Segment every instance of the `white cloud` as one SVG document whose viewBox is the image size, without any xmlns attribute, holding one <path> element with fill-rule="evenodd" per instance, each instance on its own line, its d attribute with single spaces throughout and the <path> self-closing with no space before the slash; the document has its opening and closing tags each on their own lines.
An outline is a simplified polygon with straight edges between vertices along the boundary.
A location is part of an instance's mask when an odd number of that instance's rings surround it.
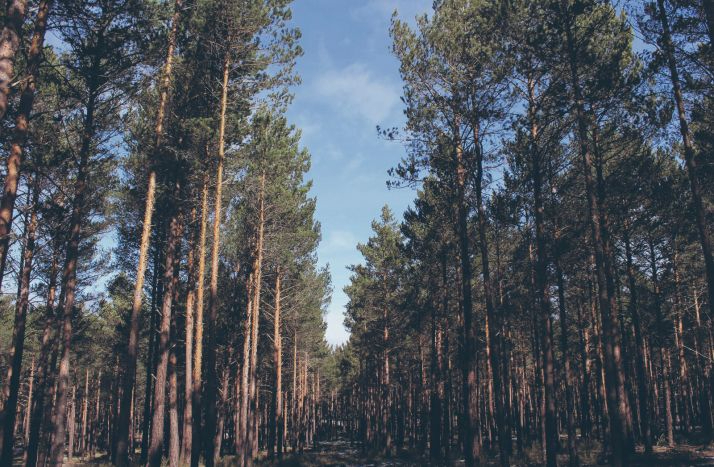
<svg viewBox="0 0 714 467">
<path fill-rule="evenodd" d="M 349 334 L 344 325 L 344 303 L 336 303 L 335 298 L 333 301 L 324 317 L 324 320 L 327 326 L 326 334 L 325 336 L 328 343 L 334 346 L 345 343 L 349 338 Z"/>
<path fill-rule="evenodd" d="M 332 230 L 327 233 L 326 239 L 320 244 L 320 249 L 324 252 L 351 251 L 355 250 L 358 240 L 356 236 L 352 232 L 344 230 Z"/>
<path fill-rule="evenodd" d="M 350 12 L 352 16 L 356 19 L 372 22 L 376 24 L 388 24 L 390 20 L 392 13 L 396 10 L 401 19 L 411 20 L 416 16 L 429 12 L 433 3 L 432 0 L 370 0 L 359 6 L 354 8 Z"/>
<path fill-rule="evenodd" d="M 388 118 L 393 116 L 400 104 L 401 89 L 395 84 L 377 76 L 362 63 L 353 63 L 341 69 L 329 69 L 316 80 L 314 84 L 315 94 L 332 106 L 337 108 L 344 116 L 361 118 L 371 125 L 376 125 L 385 122 Z"/>
</svg>

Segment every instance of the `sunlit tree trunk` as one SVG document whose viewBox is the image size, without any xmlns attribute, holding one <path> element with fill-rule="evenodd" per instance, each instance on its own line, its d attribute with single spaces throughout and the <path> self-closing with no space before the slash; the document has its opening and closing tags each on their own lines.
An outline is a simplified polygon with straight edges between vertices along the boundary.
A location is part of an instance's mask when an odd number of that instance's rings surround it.
<svg viewBox="0 0 714 467">
<path fill-rule="evenodd" d="M 208 331 L 208 338 L 206 344 L 206 417 L 204 445 L 206 467 L 212 467 L 220 453 L 214 443 L 217 426 L 217 410 L 216 403 L 218 395 L 218 390 L 216 370 L 216 331 L 215 327 L 218 310 L 218 270 L 219 264 L 220 230 L 222 211 L 222 196 L 223 174 L 225 151 L 225 130 L 228 99 L 228 89 L 230 70 L 230 57 L 228 53 L 224 57 L 219 126 L 218 153 L 216 175 L 216 182 L 211 259 L 211 273 L 209 303 L 209 312 L 207 321 Z"/>
<path fill-rule="evenodd" d="M 199 463 L 202 437 L 201 430 L 201 410 L 202 370 L 203 340 L 204 321 L 203 317 L 205 281 L 205 254 L 207 234 L 208 212 L 208 175 L 206 174 L 203 181 L 201 196 L 201 211 L 198 253 L 198 268 L 196 290 L 195 328 L 193 365 L 192 416 L 191 467 L 197 467 Z"/>
<path fill-rule="evenodd" d="M 122 372 L 125 376 L 121 407 L 128 408 L 131 404 L 131 396 L 134 390 L 138 345 L 139 320 L 143 299 L 145 274 L 148 258 L 152 227 L 152 221 L 155 201 L 156 183 L 156 170 L 155 161 L 150 161 L 149 173 L 141 235 L 135 287 L 130 318 L 129 334 L 126 357 L 123 361 Z M 173 58 L 182 4 L 182 0 L 175 0 L 171 29 L 168 36 L 167 53 L 160 83 L 160 93 L 154 135 L 154 151 L 158 151 L 161 146 L 164 131 L 163 127 L 172 76 Z M 129 465 L 129 447 L 130 411 L 126 409 L 121 411 L 118 422 L 116 446 L 117 460 L 117 466 L 122 467 Z"/>
</svg>

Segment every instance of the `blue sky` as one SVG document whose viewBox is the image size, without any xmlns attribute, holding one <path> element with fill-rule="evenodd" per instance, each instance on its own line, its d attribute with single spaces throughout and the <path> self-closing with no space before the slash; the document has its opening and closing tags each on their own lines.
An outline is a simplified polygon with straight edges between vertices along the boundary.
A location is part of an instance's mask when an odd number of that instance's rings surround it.
<svg viewBox="0 0 714 467">
<path fill-rule="evenodd" d="M 318 250 L 320 264 L 330 264 L 334 291 L 331 304 L 325 318 L 327 325 L 327 339 L 330 344 L 340 344 L 347 340 L 348 334 L 343 326 L 343 313 L 347 298 L 342 290 L 349 281 L 347 266 L 361 261 L 361 256 L 356 249 L 357 242 L 365 242 L 370 236 L 372 219 L 378 216 L 382 206 L 387 203 L 399 218 L 415 194 L 412 190 L 386 188 L 387 170 L 397 164 L 405 151 L 399 143 L 384 141 L 377 136 L 376 126 L 401 126 L 404 121 L 401 100 L 401 85 L 397 61 L 390 52 L 389 24 L 392 12 L 396 9 L 402 19 L 410 19 L 429 10 L 432 0 L 296 0 L 293 4 L 293 24 L 301 29 L 304 54 L 299 60 L 297 68 L 303 83 L 294 90 L 295 99 L 288 113 L 289 120 L 303 130 L 303 143 L 312 153 L 312 167 L 309 174 L 314 184 L 312 194 L 317 197 L 317 218 L 322 224 L 322 242 Z"/>
</svg>

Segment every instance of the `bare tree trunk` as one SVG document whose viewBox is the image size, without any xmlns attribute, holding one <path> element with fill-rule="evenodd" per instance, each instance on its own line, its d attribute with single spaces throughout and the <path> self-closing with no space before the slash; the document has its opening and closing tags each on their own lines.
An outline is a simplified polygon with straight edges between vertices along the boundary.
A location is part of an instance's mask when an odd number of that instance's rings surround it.
<svg viewBox="0 0 714 467">
<path fill-rule="evenodd" d="M 476 383 L 476 372 L 474 362 L 475 350 L 475 333 L 473 327 L 473 303 L 471 286 L 472 278 L 472 273 L 468 232 L 468 210 L 465 197 L 466 183 L 466 170 L 463 159 L 463 149 L 460 141 L 457 141 L 455 151 L 457 187 L 457 233 L 459 241 L 459 249 L 461 272 L 461 292 L 463 323 L 463 331 L 461 355 L 462 383 L 462 402 L 463 446 L 466 466 L 469 467 L 480 464 L 480 444 L 476 438 L 475 433 L 477 418 L 477 403 L 475 399 Z"/>
<path fill-rule="evenodd" d="M 27 448 L 24 461 L 26 467 L 35 467 L 39 447 L 43 412 L 45 405 L 45 397 L 49 387 L 54 384 L 49 377 L 52 372 L 50 365 L 50 355 L 56 339 L 54 330 L 56 326 L 55 299 L 59 254 L 57 240 L 55 240 L 48 280 L 48 292 L 46 304 L 45 322 L 40 349 L 40 354 L 37 365 L 36 386 L 36 396 L 31 407 L 30 429 Z"/>
<path fill-rule="evenodd" d="M 0 38 L 0 121 L 4 117 L 7 111 L 8 107 L 9 96 L 11 92 L 11 84 L 15 77 L 14 69 L 16 53 L 20 46 L 23 26 L 26 14 L 27 0 L 12 0 L 8 2 L 4 17 L 5 21 Z"/>
<path fill-rule="evenodd" d="M 157 309 L 159 305 L 159 299 L 163 294 L 163 282 L 160 280 L 163 276 L 163 249 L 157 245 L 155 251 L 153 262 L 152 295 L 150 311 L 150 323 L 148 349 L 148 354 L 146 360 L 146 364 L 144 400 L 142 427 L 142 436 L 141 445 L 140 464 L 145 464 L 148 459 L 148 455 L 152 415 L 151 408 L 153 389 L 152 382 L 156 365 L 156 356 L 158 343 L 157 314 Z M 157 233 L 161 238 L 165 237 L 165 230 L 164 223 L 162 220 Z"/>
<path fill-rule="evenodd" d="M 274 323 L 274 351 L 275 373 L 274 403 L 275 411 L 275 433 L 277 448 L 277 454 L 278 458 L 282 458 L 284 430 L 282 391 L 282 350 L 281 317 L 281 272 L 278 270 L 275 283 L 275 300 Z"/>
<path fill-rule="evenodd" d="M 538 319 L 541 324 L 540 331 L 541 335 L 544 383 L 545 427 L 545 462 L 547 466 L 552 467 L 557 466 L 558 434 L 556 404 L 553 345 L 552 338 L 552 323 L 547 281 L 547 274 L 548 262 L 546 248 L 546 235 L 544 222 L 544 207 L 542 191 L 543 180 L 542 175 L 541 155 L 537 145 L 539 131 L 535 117 L 535 83 L 530 78 L 528 83 L 529 93 L 529 110 L 531 146 L 531 164 L 534 198 L 534 211 L 536 236 L 535 289 L 536 300 L 540 309 L 540 315 Z"/>
<path fill-rule="evenodd" d="M 71 463 L 74 456 L 74 449 L 76 429 L 76 386 L 73 385 L 72 392 L 72 397 L 70 405 L 70 409 L 68 419 L 67 421 L 69 434 L 68 443 L 68 459 Z"/>
<path fill-rule="evenodd" d="M 169 228 L 165 259 L 163 299 L 159 332 L 158 359 L 154 392 L 152 430 L 148 464 L 153 467 L 157 467 L 161 465 L 164 446 L 165 400 L 170 341 L 170 333 L 173 296 L 178 281 L 179 251 L 183 225 L 179 207 L 174 205 Z M 174 199 L 179 199 L 181 188 L 180 182 L 175 182 Z"/>
<path fill-rule="evenodd" d="M 28 393 L 27 404 L 25 409 L 24 432 L 24 442 L 25 454 L 26 454 L 30 433 L 30 428 L 31 410 L 33 401 L 33 397 L 35 373 L 35 356 L 33 356 L 31 363 L 30 373 L 29 380 Z"/>
<path fill-rule="evenodd" d="M 258 419 L 257 413 L 258 405 L 257 374 L 257 354 L 259 334 L 260 310 L 264 240 L 265 212 L 265 171 L 261 176 L 259 196 L 259 218 L 254 269 L 254 283 L 252 304 L 253 310 L 251 324 L 251 335 L 250 342 L 251 346 L 250 359 L 248 421 L 248 448 L 250 452 L 250 461 L 256 456 Z"/>
<path fill-rule="evenodd" d="M 126 357 L 123 362 L 122 372 L 125 376 L 123 395 L 121 406 L 127 408 L 131 405 L 131 396 L 134 389 L 138 347 L 139 317 L 142 307 L 144 282 L 150 243 L 156 186 L 156 174 L 155 161 L 151 161 L 149 171 L 145 206 L 140 244 L 139 259 L 131 313 L 130 317 L 129 336 Z M 173 57 L 182 4 L 182 0 L 175 0 L 171 29 L 168 38 L 167 54 L 161 78 L 159 104 L 156 118 L 154 152 L 160 148 L 163 135 L 163 126 L 172 75 Z M 116 441 L 117 465 L 121 467 L 129 466 L 129 428 L 130 416 L 128 408 L 120 411 Z"/>
<path fill-rule="evenodd" d="M 205 279 L 205 256 L 208 216 L 208 177 L 207 172 L 203 179 L 201 214 L 198 253 L 198 270 L 196 290 L 196 305 L 194 351 L 193 365 L 192 418 L 191 467 L 198 467 L 201 450 L 201 405 L 203 338 L 204 322 L 203 318 Z"/>
<path fill-rule="evenodd" d="M 86 370 L 84 392 L 82 398 L 82 425 L 81 432 L 79 454 L 84 455 L 86 450 L 88 413 L 88 404 L 89 400 L 88 396 L 89 392 L 89 369 Z"/>
<path fill-rule="evenodd" d="M 598 287 L 598 295 L 603 325 L 603 343 L 607 398 L 609 409 L 610 437 L 612 452 L 612 462 L 614 467 L 620 467 L 625 463 L 627 455 L 626 446 L 627 434 L 623 431 L 622 406 L 618 389 L 618 372 L 622 369 L 617 364 L 620 351 L 616 334 L 619 330 L 617 314 L 612 308 L 610 289 L 609 266 L 606 256 L 602 220 L 599 213 L 596 192 L 592 174 L 593 168 L 592 157 L 588 141 L 588 126 L 578 69 L 577 54 L 572 28 L 572 18 L 568 17 L 566 21 L 566 37 L 577 124 L 579 149 L 583 162 L 583 168 L 588 204 L 589 220 L 595 256 L 595 270 Z M 562 2 L 565 16 L 570 14 L 567 2 Z"/>
<path fill-rule="evenodd" d="M 664 406 L 665 410 L 665 429 L 668 446 L 674 446 L 673 426 L 671 400 L 671 395 L 670 376 L 667 352 L 665 343 L 667 338 L 661 304 L 659 280 L 657 262 L 653 241 L 649 239 L 649 245 L 651 276 L 654 289 L 654 297 L 655 315 L 657 323 L 657 334 L 660 362 L 662 374 Z"/>
<path fill-rule="evenodd" d="M 687 171 L 692 199 L 705 267 L 709 302 L 710 316 L 714 316 L 714 257 L 712 251 L 712 246 L 706 219 L 706 209 L 703 202 L 696 157 L 691 137 L 682 94 L 678 68 L 671 36 L 670 28 L 664 0 L 657 0 L 659 17 L 662 29 L 662 37 L 663 47 L 670 73 L 673 94 L 676 106 L 682 140 Z M 713 18 L 711 1 L 709 2 L 707 10 L 707 18 Z M 712 34 L 711 27 L 713 23 L 709 20 L 709 33 Z"/>
<path fill-rule="evenodd" d="M 65 262 L 62 280 L 62 284 L 64 299 L 62 314 L 62 323 L 61 354 L 56 395 L 56 404 L 52 424 L 52 442 L 50 456 L 48 460 L 52 466 L 58 466 L 62 464 L 64 453 L 66 426 L 66 412 L 68 392 L 72 335 L 72 319 L 75 302 L 77 282 L 77 267 L 82 226 L 84 219 L 85 198 L 87 193 L 88 166 L 91 148 L 91 143 L 94 136 L 94 109 L 95 90 L 90 90 L 89 99 L 86 110 L 78 171 L 75 183 L 75 192 L 69 229 L 70 235 L 67 244 Z"/>
<path fill-rule="evenodd" d="M 37 205 L 39 200 L 40 190 L 39 180 L 37 175 L 33 183 L 29 218 L 27 222 L 21 274 L 19 299 L 16 305 L 15 319 L 13 328 L 12 345 L 9 356 L 10 364 L 4 381 L 2 398 L 5 402 L 0 417 L 3 425 L 0 434 L 0 465 L 11 465 L 13 457 L 15 423 L 20 385 L 20 377 L 24 348 L 25 332 L 29 299 L 32 265 L 35 247 L 35 241 L 37 225 Z"/>
<path fill-rule="evenodd" d="M 179 299 L 179 288 L 178 284 L 180 272 L 180 254 L 179 256 L 180 243 L 177 247 L 176 257 L 174 263 L 173 280 L 175 280 L 175 284 L 173 288 L 172 308 L 170 328 L 170 336 L 168 370 L 169 392 L 169 443 L 168 458 L 170 467 L 179 467 L 180 448 L 178 406 L 178 394 L 177 359 L 176 348 L 178 344 L 178 332 L 176 320 L 177 311 L 176 309 Z"/>
<path fill-rule="evenodd" d="M 38 5 L 38 11 L 35 22 L 33 35 L 28 53 L 27 59 L 25 84 L 22 91 L 14 129 L 10 138 L 10 149 L 7 160 L 3 191 L 0 200 L 0 288 L 3 282 L 6 261 L 9 248 L 12 221 L 23 156 L 23 150 L 29 130 L 29 125 L 39 72 L 39 66 L 42 60 L 42 53 L 47 22 L 52 0 L 41 0 Z M 15 54 L 9 52 L 12 48 L 12 33 L 8 30 L 8 37 L 4 28 L 0 46 L 0 94 L 7 100 L 7 96 L 1 88 L 12 79 L 12 72 L 11 68 Z M 12 6 L 22 7 L 24 13 L 25 0 L 13 0 L 7 13 L 5 28 L 10 27 L 14 22 L 18 35 L 22 25 L 22 19 L 18 22 L 20 11 Z M 4 113 L 8 107 L 0 102 L 0 112 Z M 2 77 L 3 72 L 9 73 Z M 8 38 L 9 42 L 4 43 Z"/>
<path fill-rule="evenodd" d="M 225 153 L 225 129 L 228 98 L 228 89 L 230 70 L 230 56 L 227 52 L 223 64 L 223 72 L 219 127 L 218 155 L 216 175 L 216 185 L 214 207 L 214 216 L 211 261 L 211 274 L 209 304 L 209 313 L 207 322 L 208 332 L 206 359 L 206 419 L 204 448 L 206 467 L 212 467 L 215 463 L 219 454 L 214 444 L 214 440 L 217 427 L 217 411 L 216 404 L 218 392 L 216 369 L 216 331 L 215 327 L 218 310 L 218 277 L 220 234 L 220 227 L 222 212 L 222 194 L 223 172 Z"/>
<path fill-rule="evenodd" d="M 196 229 L 197 211 L 195 207 L 191 210 L 191 235 L 188 248 L 187 269 L 188 282 L 187 287 L 185 319 L 185 372 L 183 425 L 182 436 L 183 444 L 181 447 L 181 464 L 190 464 L 192 440 L 192 424 L 193 408 L 192 410 L 193 370 L 192 366 L 193 358 L 194 309 L 196 292 L 195 287 L 196 283 L 195 252 L 198 234 L 198 230 Z"/>
<path fill-rule="evenodd" d="M 240 400 L 239 427 L 237 428 L 236 443 L 236 453 L 239 460 L 239 465 L 243 466 L 247 463 L 248 439 L 247 433 L 248 427 L 247 421 L 248 417 L 249 393 L 248 383 L 250 363 L 251 334 L 253 314 L 253 306 L 252 304 L 253 294 L 252 290 L 254 286 L 253 273 L 249 275 L 247 290 L 248 300 L 246 311 L 246 315 L 243 332 L 244 336 L 243 343 L 242 364 L 241 369 Z"/>
<path fill-rule="evenodd" d="M 626 261 L 628 284 L 630 295 L 629 307 L 634 331 L 636 352 L 636 364 L 635 364 L 637 379 L 639 402 L 639 412 L 641 427 L 641 432 L 646 454 L 652 453 L 653 446 L 649 400 L 649 383 L 645 366 L 645 347 L 638 300 L 637 286 L 634 274 L 631 245 L 629 233 L 629 224 L 626 220 L 624 227 L 623 233 L 625 245 Z"/>
</svg>

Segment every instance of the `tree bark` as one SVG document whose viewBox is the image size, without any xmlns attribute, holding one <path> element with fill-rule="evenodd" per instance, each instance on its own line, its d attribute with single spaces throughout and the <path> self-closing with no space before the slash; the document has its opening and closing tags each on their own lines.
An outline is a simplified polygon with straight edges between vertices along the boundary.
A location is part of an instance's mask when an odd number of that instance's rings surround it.
<svg viewBox="0 0 714 467">
<path fill-rule="evenodd" d="M 552 322 L 547 282 L 548 276 L 547 242 L 544 222 L 544 207 L 542 191 L 543 184 L 541 158 L 537 145 L 538 137 L 538 127 L 535 118 L 535 83 L 530 78 L 528 83 L 529 93 L 529 108 L 531 147 L 531 166 L 534 197 L 534 211 L 536 238 L 535 287 L 536 300 L 540 309 L 539 317 L 542 348 L 542 365 L 544 377 L 545 419 L 545 462 L 547 466 L 552 467 L 557 466 L 558 436 L 557 417 L 555 399 L 555 377 L 552 335 Z"/>
<path fill-rule="evenodd" d="M 274 350 L 275 372 L 274 404 L 275 410 L 275 433 L 277 453 L 278 458 L 282 458 L 284 432 L 283 431 L 283 424 L 282 379 L 282 346 L 281 319 L 281 272 L 278 270 L 275 283 L 275 300 L 274 323 Z"/>
<path fill-rule="evenodd" d="M 185 325 L 185 371 L 183 421 L 181 456 L 181 464 L 190 464 L 192 440 L 192 423 L 193 411 L 192 407 L 193 397 L 192 393 L 193 389 L 193 363 L 194 311 L 196 292 L 196 281 L 195 252 L 197 245 L 198 229 L 196 228 L 197 212 L 195 206 L 191 212 L 191 235 L 188 248 L 187 267 L 187 276 L 188 280 L 186 296 Z"/>
<path fill-rule="evenodd" d="M 23 150 L 29 130 L 29 124 L 39 73 L 39 66 L 42 60 L 42 53 L 47 22 L 52 0 L 41 0 L 38 5 L 38 11 L 35 22 L 33 34 L 27 58 L 25 85 L 22 90 L 14 129 L 10 138 L 10 149 L 6 164 L 6 171 L 2 196 L 0 200 L 0 288 L 4 277 L 5 268 L 10 242 L 11 227 L 23 156 Z M 0 67 L 10 64 L 3 61 L 4 57 L 2 55 L 5 51 L 0 49 Z M 10 9 L 7 15 L 16 16 L 18 12 Z M 18 3 L 24 0 L 13 0 Z M 7 20 L 13 21 L 9 16 Z M 4 35 L 0 40 L 5 40 Z M 13 79 L 8 75 L 7 79 Z M 0 76 L 0 82 L 4 78 Z M 0 45 L 4 48 L 5 43 Z"/>
<path fill-rule="evenodd" d="M 635 339 L 636 355 L 636 371 L 639 401 L 639 412 L 641 428 L 641 432 L 646 454 L 652 453 L 653 445 L 649 402 L 650 398 L 649 393 L 649 383 L 645 366 L 645 346 L 638 300 L 637 286 L 634 274 L 629 226 L 627 219 L 624 224 L 623 237 L 625 245 L 626 261 L 626 268 L 630 293 L 629 309 L 631 316 Z"/>
<path fill-rule="evenodd" d="M 463 446 L 466 467 L 471 467 L 480 463 L 480 445 L 475 436 L 475 432 L 477 421 L 477 403 L 475 399 L 476 383 L 476 373 L 474 359 L 476 351 L 475 344 L 475 333 L 473 327 L 473 303 L 471 286 L 472 274 L 468 228 L 468 209 L 465 198 L 466 184 L 466 169 L 464 165 L 462 144 L 457 140 L 455 150 L 455 158 L 457 214 L 458 221 L 456 227 L 458 237 L 461 272 L 461 304 L 463 321 L 462 330 L 461 364 L 462 376 L 462 408 Z"/>
<path fill-rule="evenodd" d="M 265 186 L 266 176 L 264 171 L 260 180 L 259 203 L 258 235 L 256 247 L 254 267 L 254 281 L 252 305 L 253 309 L 251 323 L 249 381 L 248 427 L 248 450 L 250 454 L 250 462 L 256 456 L 258 436 L 258 418 L 257 414 L 258 406 L 257 375 L 257 354 L 259 335 L 263 255 L 264 245 L 265 210 Z"/>
<path fill-rule="evenodd" d="M 7 6 L 4 18 L 4 24 L 0 38 L 0 120 L 3 119 L 7 111 L 12 82 L 15 78 L 14 67 L 16 54 L 20 46 L 23 26 L 25 19 L 27 4 L 27 0 L 12 0 L 7 2 Z"/>
<path fill-rule="evenodd" d="M 618 367 L 616 359 L 620 352 L 615 333 L 619 332 L 617 316 L 612 308 L 611 299 L 609 292 L 602 222 L 599 213 L 595 187 L 592 174 L 593 170 L 592 157 L 588 141 L 588 126 L 578 69 L 577 55 L 572 28 L 572 18 L 568 17 L 566 21 L 566 42 L 573 91 L 577 126 L 577 132 L 580 155 L 583 161 L 583 168 L 588 204 L 589 221 L 595 259 L 595 271 L 598 288 L 598 297 L 603 325 L 603 343 L 607 401 L 609 406 L 610 444 L 612 451 L 612 462 L 614 467 L 621 467 L 626 461 L 627 453 L 625 448 L 626 436 L 621 418 L 621 403 L 618 391 Z M 565 14 L 569 16 L 567 1 L 562 3 Z"/>
<path fill-rule="evenodd" d="M 207 172 L 204 176 L 201 196 L 202 200 L 198 253 L 198 269 L 196 291 L 196 298 L 194 352 L 193 364 L 192 417 L 191 467 L 198 467 L 201 450 L 201 410 L 202 370 L 203 340 L 204 320 L 203 316 L 204 304 L 205 276 L 205 254 L 207 234 L 208 212 L 208 177 Z"/>
<path fill-rule="evenodd" d="M 138 347 L 139 317 L 142 308 L 144 281 L 148 257 L 156 187 L 156 174 L 155 161 L 151 161 L 149 170 L 147 191 L 140 244 L 139 259 L 130 319 L 129 334 L 126 357 L 123 362 L 122 372 L 125 376 L 123 395 L 121 406 L 126 408 L 130 407 L 135 380 Z M 161 78 L 159 104 L 156 118 L 154 151 L 159 151 L 163 135 L 163 126 L 172 74 L 173 58 L 180 15 L 183 0 L 175 0 L 172 24 L 168 39 L 167 54 Z M 121 410 L 119 418 L 116 443 L 117 463 L 119 467 L 129 466 L 129 424 L 130 418 L 129 409 Z"/>
<path fill-rule="evenodd" d="M 55 409 L 52 419 L 52 439 L 49 463 L 53 466 L 59 466 L 63 463 L 66 427 L 66 412 L 68 393 L 72 336 L 72 320 L 76 296 L 77 278 L 77 268 L 81 235 L 88 184 L 89 168 L 88 168 L 91 146 L 95 131 L 94 127 L 95 95 L 96 90 L 90 88 L 88 102 L 86 110 L 78 170 L 75 185 L 75 191 L 70 222 L 70 235 L 67 243 L 62 281 L 62 292 L 64 299 L 62 314 L 61 358 L 59 367 Z"/>
<path fill-rule="evenodd" d="M 705 207 L 703 201 L 695 151 L 693 146 L 684 104 L 678 68 L 671 36 L 669 21 L 665 7 L 664 0 L 657 0 L 659 18 L 662 29 L 662 43 L 670 74 L 673 96 L 675 101 L 684 151 L 685 163 L 690 184 L 690 190 L 696 219 L 696 223 L 701 245 L 705 268 L 709 301 L 710 316 L 714 316 L 714 259 L 711 240 L 708 230 Z M 707 15 L 708 19 L 713 16 L 710 0 Z M 709 22 L 709 30 L 711 35 L 711 22 Z"/>
<path fill-rule="evenodd" d="M 16 305 L 15 319 L 13 328 L 12 345 L 9 356 L 10 364 L 4 381 L 2 398 L 5 402 L 0 415 L 2 422 L 2 430 L 0 434 L 0 465 L 11 465 L 13 458 L 15 423 L 20 385 L 20 375 L 24 350 L 25 332 L 30 290 L 32 265 L 35 248 L 35 241 L 37 225 L 37 208 L 40 192 L 40 186 L 37 174 L 32 185 L 32 193 L 29 218 L 27 224 L 20 282 L 20 290 L 19 299 Z"/>
<path fill-rule="evenodd" d="M 148 463 L 152 467 L 157 467 L 161 465 L 164 446 L 165 400 L 170 340 L 170 329 L 174 291 L 178 281 L 177 269 L 179 260 L 179 250 L 183 227 L 179 206 L 173 206 L 169 228 L 164 267 L 164 286 L 160 328 L 159 327 L 158 359 L 153 400 L 153 412 L 152 429 Z M 177 180 L 174 189 L 174 200 L 180 197 L 181 185 Z"/>
<path fill-rule="evenodd" d="M 206 467 L 212 467 L 215 463 L 219 454 L 218 449 L 214 444 L 217 425 L 217 410 L 216 403 L 218 396 L 218 389 L 216 369 L 216 331 L 215 327 L 218 310 L 218 277 L 220 234 L 220 227 L 222 212 L 222 193 L 223 171 L 225 152 L 225 129 L 228 98 L 228 89 L 230 70 L 230 55 L 226 53 L 224 60 L 219 125 L 218 155 L 216 175 L 216 185 L 214 205 L 214 216 L 211 261 L 211 273 L 209 303 L 209 312 L 207 321 L 208 333 L 208 339 L 206 345 L 206 415 L 205 438 L 204 443 Z"/>
</svg>

